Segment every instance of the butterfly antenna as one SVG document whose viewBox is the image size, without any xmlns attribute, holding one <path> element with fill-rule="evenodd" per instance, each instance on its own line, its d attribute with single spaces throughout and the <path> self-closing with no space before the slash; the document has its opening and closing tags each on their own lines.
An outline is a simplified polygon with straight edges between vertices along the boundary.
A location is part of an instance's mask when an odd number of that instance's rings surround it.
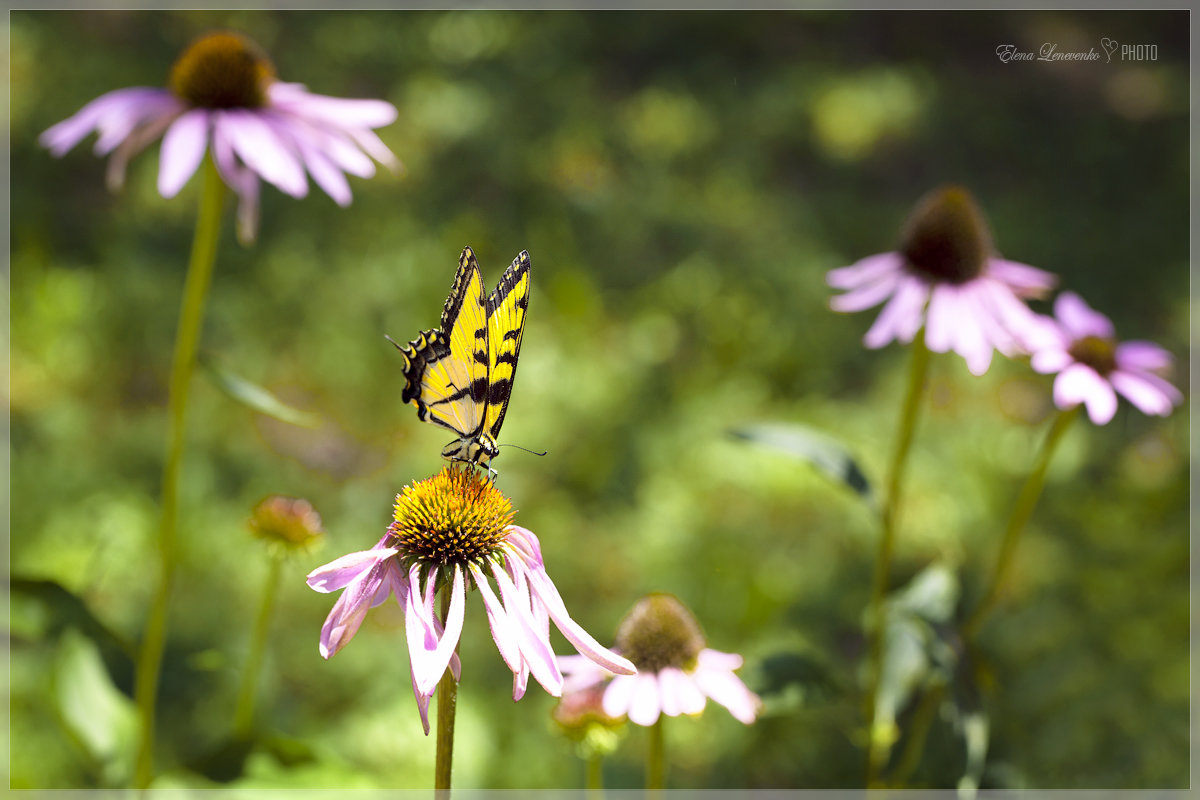
<svg viewBox="0 0 1200 800">
<path fill-rule="evenodd" d="M 390 342 L 398 349 L 403 349 L 402 346 L 388 335 L 384 333 L 384 338 Z"/>
<path fill-rule="evenodd" d="M 505 443 L 503 444 L 499 444 L 498 447 L 508 446 L 517 448 L 529 453 L 540 457 L 548 455 L 548 451 L 537 452 L 527 448 L 518 445 Z"/>
</svg>

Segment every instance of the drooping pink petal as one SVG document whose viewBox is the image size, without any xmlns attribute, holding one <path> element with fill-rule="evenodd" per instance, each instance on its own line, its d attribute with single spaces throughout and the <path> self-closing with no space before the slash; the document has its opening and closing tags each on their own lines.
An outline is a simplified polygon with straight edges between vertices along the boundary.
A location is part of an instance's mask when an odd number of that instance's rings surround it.
<svg viewBox="0 0 1200 800">
<path fill-rule="evenodd" d="M 502 605 L 492 590 L 486 576 L 478 566 L 471 562 L 469 566 L 473 579 L 474 586 L 478 589 L 483 599 L 491 633 L 498 650 L 505 663 L 514 674 L 521 670 L 522 658 L 518 641 L 518 635 L 514 630 Z"/>
<path fill-rule="evenodd" d="M 128 124 L 122 124 L 128 134 L 141 120 L 166 110 L 170 112 L 183 105 L 168 90 L 148 87 L 130 87 L 106 93 L 89 102 L 74 115 L 50 127 L 39 136 L 39 143 L 50 150 L 55 157 L 60 157 L 70 150 L 91 132 L 103 127 L 107 130 L 116 130 L 112 120 L 129 120 Z M 97 143 L 97 154 L 104 155 L 117 145 L 122 137 L 110 142 L 111 134 L 104 142 L 103 150 Z"/>
<path fill-rule="evenodd" d="M 326 593 L 345 588 L 348 584 L 398 552 L 395 548 L 381 547 L 382 542 L 387 540 L 386 536 L 371 550 L 355 552 L 342 556 L 310 572 L 306 579 L 307 584 L 316 591 Z"/>
<path fill-rule="evenodd" d="M 965 313 L 965 309 L 959 298 L 960 290 L 956 285 L 940 284 L 932 287 L 928 306 L 926 310 L 926 344 L 932 352 L 946 353 L 954 344 L 956 331 L 964 325 L 973 325 L 974 321 Z"/>
<path fill-rule="evenodd" d="M 668 716 L 677 716 L 681 714 L 699 714 L 705 706 L 705 698 L 689 675 L 675 667 L 664 667 L 658 674 L 662 712 Z"/>
<path fill-rule="evenodd" d="M 890 252 L 869 256 L 851 265 L 834 269 L 826 273 L 826 283 L 835 289 L 852 290 L 873 283 L 883 278 L 897 274 L 902 268 L 903 260 L 899 253 Z"/>
<path fill-rule="evenodd" d="M 342 129 L 357 128 L 376 128 L 388 125 L 395 121 L 398 115 L 396 108 L 386 101 L 371 99 L 348 99 L 309 93 L 302 84 L 295 83 L 275 82 L 268 89 L 270 104 L 274 107 Z"/>
<path fill-rule="evenodd" d="M 1136 374 L 1119 370 L 1108 375 L 1113 387 L 1144 413 L 1151 415 L 1168 416 L 1175 405 L 1182 402 L 1182 394 L 1171 384 L 1164 379 L 1151 373 Z"/>
<path fill-rule="evenodd" d="M 868 348 L 875 349 L 882 347 L 895 339 L 904 342 L 911 341 L 924 319 L 923 310 L 929 294 L 929 286 L 921 280 L 910 276 L 905 276 L 864 337 L 864 343 Z"/>
<path fill-rule="evenodd" d="M 960 309 L 960 317 L 965 317 L 966 321 L 959 326 L 954 335 L 954 351 L 964 358 L 969 371 L 974 375 L 980 376 L 986 373 L 992 361 L 994 346 L 987 336 L 990 331 L 994 337 L 1004 335 L 992 329 L 997 325 L 979 300 L 979 285 L 965 287 L 958 299 Z"/>
<path fill-rule="evenodd" d="M 602 699 L 602 708 L 608 716 L 616 718 L 625 716 L 629 709 L 637 684 L 638 676 L 631 676 L 619 675 L 613 679 L 605 690 Z"/>
<path fill-rule="evenodd" d="M 985 265 L 985 272 L 1005 284 L 1020 297 L 1035 298 L 1042 297 L 1057 285 L 1058 279 L 1053 274 L 1030 265 L 998 258 L 990 258 Z"/>
<path fill-rule="evenodd" d="M 415 700 L 416 701 L 424 732 L 427 737 L 430 734 L 431 728 L 428 716 L 429 707 L 432 694 L 423 694 L 418 688 L 415 675 L 412 670 L 410 664 L 410 679 Z"/>
<path fill-rule="evenodd" d="M 492 570 L 500 590 L 509 619 L 515 623 L 513 629 L 517 636 L 524 663 L 547 692 L 554 696 L 561 696 L 563 678 L 548 639 L 538 634 L 527 595 L 523 596 L 506 571 L 497 564 L 493 563 Z"/>
<path fill-rule="evenodd" d="M 1073 339 L 1081 339 L 1088 336 L 1094 336 L 1104 339 L 1114 339 L 1115 333 L 1111 319 L 1095 311 L 1074 292 L 1064 291 L 1055 299 L 1054 310 L 1056 318 Z"/>
<path fill-rule="evenodd" d="M 366 129 L 352 129 L 347 132 L 360 147 L 379 162 L 395 172 L 400 166 L 400 162 L 391 152 L 377 135 Z"/>
<path fill-rule="evenodd" d="M 565 678 L 563 688 L 564 694 L 575 692 L 600 683 L 612 677 L 612 673 L 604 669 L 591 660 L 581 655 L 556 656 L 558 665 Z"/>
<path fill-rule="evenodd" d="M 743 666 L 744 660 L 741 655 L 733 653 L 727 653 L 709 648 L 705 648 L 697 655 L 697 663 L 699 668 L 732 671 L 739 669 Z"/>
<path fill-rule="evenodd" d="M 753 723 L 761 708 L 761 700 L 745 686 L 743 682 L 731 671 L 699 666 L 692 676 L 700 690 L 711 699 L 728 709 L 735 719 L 745 724 Z"/>
<path fill-rule="evenodd" d="M 157 140 L 176 118 L 168 113 L 151 119 L 124 138 L 115 149 L 108 162 L 106 170 L 106 182 L 110 191 L 117 192 L 123 186 L 127 163 L 131 159 L 151 143 Z"/>
<path fill-rule="evenodd" d="M 1173 360 L 1171 354 L 1164 348 L 1152 342 L 1139 340 L 1130 340 L 1117 345 L 1115 353 L 1115 360 L 1120 368 L 1129 371 L 1137 371 L 1160 372 L 1170 369 Z"/>
<path fill-rule="evenodd" d="M 602 646 L 570 617 L 556 588 L 544 571 L 539 570 L 528 573 L 530 586 L 544 606 L 556 626 L 578 651 L 611 672 L 630 675 L 636 674 L 636 669 L 630 661 Z"/>
<path fill-rule="evenodd" d="M 846 294 L 830 297 L 829 304 L 832 309 L 839 312 L 856 312 L 875 306 L 882 302 L 893 293 L 902 276 L 899 271 L 893 271 L 885 274 L 878 279 L 850 290 Z"/>
<path fill-rule="evenodd" d="M 1054 403 L 1060 408 L 1070 408 L 1082 402 L 1086 405 L 1089 417 L 1095 425 L 1104 425 L 1115 415 L 1117 400 L 1113 387 L 1088 366 L 1076 363 L 1069 366 L 1059 374 L 1054 383 Z"/>
<path fill-rule="evenodd" d="M 214 127 L 221 129 L 228 137 L 235 151 L 242 161 L 264 179 L 288 194 L 298 198 L 307 195 L 307 183 L 303 168 L 292 150 L 263 119 L 255 113 L 241 109 L 231 109 L 214 113 Z"/>
<path fill-rule="evenodd" d="M 1037 372 L 1044 374 L 1059 372 L 1073 362 L 1073 358 L 1063 349 L 1052 348 L 1038 350 L 1032 354 L 1030 361 L 1032 368 Z"/>
<path fill-rule="evenodd" d="M 183 114 L 175 120 L 167 130 L 162 142 L 158 180 L 158 192 L 165 198 L 174 197 L 193 175 L 203 159 L 208 144 L 208 111 L 204 109 L 194 109 Z"/>
<path fill-rule="evenodd" d="M 432 603 L 424 604 L 430 613 L 430 624 L 423 632 L 420 642 L 409 641 L 410 658 L 419 691 L 424 694 L 432 694 L 448 666 L 461 635 L 465 610 L 465 584 L 463 572 L 460 566 L 455 564 L 452 583 L 447 589 L 450 593 L 450 602 L 444 632 L 438 637 L 432 624 Z M 431 571 L 426 588 L 435 584 L 437 574 Z M 431 639 L 434 647 L 430 650 Z"/>
<path fill-rule="evenodd" d="M 633 677 L 634 687 L 627 714 L 630 721 L 643 726 L 653 725 L 657 720 L 662 709 L 661 692 L 659 686 L 658 675 L 654 673 L 640 673 Z"/>
<path fill-rule="evenodd" d="M 345 590 L 335 603 L 322 628 L 319 645 L 319 651 L 323 658 L 329 659 L 350 641 L 360 626 L 366 614 L 384 583 L 386 562 L 381 563 L 377 562 L 373 567 L 346 586 Z"/>
</svg>

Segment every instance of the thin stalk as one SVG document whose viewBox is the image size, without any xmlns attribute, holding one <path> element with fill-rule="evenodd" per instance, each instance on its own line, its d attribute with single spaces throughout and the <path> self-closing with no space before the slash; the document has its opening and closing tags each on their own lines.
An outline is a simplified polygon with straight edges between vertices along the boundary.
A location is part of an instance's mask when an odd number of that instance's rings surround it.
<svg viewBox="0 0 1200 800">
<path fill-rule="evenodd" d="M 665 752 L 663 725 L 664 717 L 661 713 L 655 723 L 648 728 L 646 779 L 646 789 L 651 790 L 660 790 L 664 788 L 665 782 Z"/>
<path fill-rule="evenodd" d="M 271 552 L 268 556 L 268 568 L 259 609 L 251 637 L 249 650 L 243 672 L 234 717 L 234 738 L 241 741 L 249 739 L 253 726 L 254 710 L 258 680 L 265 651 L 278 586 L 282 557 Z"/>
<path fill-rule="evenodd" d="M 891 743 L 875 730 L 876 697 L 880 685 L 885 654 L 885 631 L 883 610 L 888 588 L 890 568 L 895 542 L 899 505 L 908 456 L 914 436 L 925 386 L 930 354 L 924 340 L 924 327 L 917 334 L 913 342 L 908 383 L 899 421 L 898 435 L 886 482 L 884 502 L 881 511 L 881 534 L 877 552 L 869 614 L 870 626 L 870 677 L 867 695 L 868 747 L 867 786 L 873 787 L 890 751 Z"/>
<path fill-rule="evenodd" d="M 1081 406 L 1076 406 L 1058 413 L 1044 441 L 1033 469 L 1020 490 L 1002 540 L 994 571 L 988 589 L 980 603 L 964 625 L 963 631 L 965 638 L 974 638 L 982 623 L 998 601 L 1011 570 L 1017 545 L 1043 489 L 1046 472 L 1053 454 L 1073 420 L 1078 416 Z"/>
<path fill-rule="evenodd" d="M 603 779 L 603 762 L 604 758 L 602 754 L 594 750 L 588 756 L 586 760 L 586 772 L 585 785 L 587 790 L 592 791 L 598 791 L 603 790 L 604 786 Z"/>
<path fill-rule="evenodd" d="M 451 777 L 454 737 L 454 729 L 457 699 L 457 685 L 451 669 L 447 668 L 440 681 L 438 689 L 435 780 L 435 792 L 438 800 L 447 800 L 451 786 Z M 447 584 L 443 589 L 441 600 L 441 617 L 444 625 L 449 613 L 451 587 Z"/>
<path fill-rule="evenodd" d="M 210 158 L 206 160 L 200 204 L 180 313 L 168 389 L 168 434 L 162 484 L 161 514 L 158 532 L 158 547 L 160 559 L 159 582 L 151 602 L 145 632 L 138 657 L 135 684 L 135 697 L 140 724 L 140 736 L 134 774 L 135 788 L 147 788 L 153 778 L 156 700 L 162 659 L 165 646 L 169 600 L 176 567 L 177 547 L 178 486 L 184 447 L 186 410 L 190 380 L 194 368 L 205 303 L 214 267 L 225 188 Z"/>
<path fill-rule="evenodd" d="M 939 684 L 928 689 L 924 694 L 912 717 L 913 721 L 907 736 L 907 741 L 898 761 L 897 765 L 889 783 L 894 787 L 902 788 L 920 762 L 926 742 L 929 730 L 947 690 L 945 684 Z"/>
</svg>

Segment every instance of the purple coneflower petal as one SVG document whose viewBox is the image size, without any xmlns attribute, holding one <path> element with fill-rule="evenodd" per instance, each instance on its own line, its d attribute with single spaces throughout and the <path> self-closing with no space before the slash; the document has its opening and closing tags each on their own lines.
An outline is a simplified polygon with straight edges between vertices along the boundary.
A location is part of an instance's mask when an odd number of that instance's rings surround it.
<svg viewBox="0 0 1200 800">
<path fill-rule="evenodd" d="M 128 161 L 139 153 L 152 142 L 158 139 L 174 120 L 174 115 L 164 115 L 153 119 L 134 131 L 120 143 L 109 159 L 106 170 L 106 182 L 110 191 L 117 192 L 123 185 Z"/>
<path fill-rule="evenodd" d="M 589 634 L 570 617 L 554 585 L 543 571 L 534 571 L 529 574 L 530 586 L 544 605 L 550 617 L 560 631 L 580 653 L 612 672 L 629 675 L 636 674 L 636 669 L 630 661 L 603 647 Z"/>
<path fill-rule="evenodd" d="M 1030 362 L 1032 367 L 1035 371 L 1043 374 L 1059 372 L 1074 361 L 1066 350 L 1054 348 L 1055 349 L 1041 349 L 1034 352 L 1031 357 Z"/>
<path fill-rule="evenodd" d="M 179 116 L 167 130 L 161 146 L 158 188 L 160 195 L 166 198 L 174 197 L 193 175 L 199 166 L 207 149 L 209 120 L 209 111 L 202 109 L 194 109 Z"/>
<path fill-rule="evenodd" d="M 602 699 L 602 707 L 606 715 L 614 718 L 626 715 L 629 709 L 640 676 L 633 676 L 619 675 L 613 679 L 605 690 Z"/>
<path fill-rule="evenodd" d="M 726 708 L 739 721 L 745 724 L 753 724 L 761 706 L 761 700 L 746 687 L 742 681 L 730 671 L 699 666 L 692 677 L 705 695 Z"/>
<path fill-rule="evenodd" d="M 346 131 L 362 149 L 382 164 L 393 170 L 397 169 L 400 163 L 378 136 L 369 130 L 356 129 Z"/>
<path fill-rule="evenodd" d="M 397 549 L 377 546 L 369 550 L 350 553 L 311 571 L 306 578 L 307 584 L 318 592 L 328 593 L 344 588 L 353 581 L 376 566 L 382 561 L 396 554 Z M 386 540 L 386 535 L 382 541 Z"/>
<path fill-rule="evenodd" d="M 335 603 L 322 628 L 319 645 L 319 653 L 327 659 L 333 656 L 352 639 L 384 583 L 384 565 L 377 563 L 370 570 L 348 585 Z"/>
<path fill-rule="evenodd" d="M 969 371 L 974 375 L 979 376 L 985 374 L 990 366 L 997 339 L 1004 341 L 1008 336 L 994 320 L 984 305 L 980 296 L 980 285 L 964 287 L 958 299 L 960 325 L 953 334 L 954 342 L 954 351 L 964 358 Z"/>
<path fill-rule="evenodd" d="M 829 286 L 839 289 L 852 290 L 873 283 L 901 270 L 903 261 L 899 253 L 889 252 L 867 257 L 851 265 L 834 269 L 826 273 L 826 281 Z"/>
<path fill-rule="evenodd" d="M 633 677 L 634 684 L 627 714 L 629 719 L 636 724 L 644 726 L 651 726 L 657 721 L 662 709 L 660 688 L 657 673 L 641 673 Z"/>
<path fill-rule="evenodd" d="M 431 730 L 428 714 L 432 693 L 424 694 L 419 690 L 415 675 L 410 666 L 410 678 L 412 689 L 423 727 L 424 733 L 427 737 Z"/>
<path fill-rule="evenodd" d="M 318 120 L 339 128 L 375 128 L 387 125 L 395 121 L 398 115 L 395 107 L 385 101 L 370 99 L 348 99 L 309 93 L 302 84 L 296 83 L 274 82 L 267 90 L 272 105 L 302 116 Z"/>
<path fill-rule="evenodd" d="M 1096 425 L 1103 425 L 1110 421 L 1116 412 L 1117 400 L 1113 387 L 1097 374 L 1092 368 L 1076 362 L 1060 372 L 1054 383 L 1054 403 L 1061 408 L 1068 408 L 1082 402 L 1086 405 L 1089 417 Z"/>
<path fill-rule="evenodd" d="M 1020 297 L 1042 297 L 1057 284 L 1057 277 L 1050 273 L 1030 265 L 998 258 L 990 258 L 986 264 L 986 272 L 1003 283 Z"/>
<path fill-rule="evenodd" d="M 1076 340 L 1090 336 L 1094 336 L 1105 339 L 1112 339 L 1116 335 L 1110 318 L 1093 310 L 1075 292 L 1063 291 L 1055 300 L 1054 309 L 1055 315 L 1064 329 Z"/>
<path fill-rule="evenodd" d="M 564 694 L 580 690 L 602 682 L 611 677 L 612 673 L 598 665 L 590 659 L 582 655 L 566 655 L 557 657 L 558 665 L 565 677 L 563 689 Z"/>
<path fill-rule="evenodd" d="M 745 661 L 741 655 L 733 653 L 727 653 L 708 648 L 704 648 L 697 656 L 697 663 L 700 668 L 733 671 L 741 668 Z"/>
<path fill-rule="evenodd" d="M 287 144 L 259 115 L 240 109 L 231 109 L 215 113 L 214 125 L 224 131 L 239 158 L 264 179 L 288 194 L 298 198 L 307 195 L 307 184 L 303 168 Z"/>
<path fill-rule="evenodd" d="M 75 146 L 94 130 L 102 126 L 111 130 L 115 126 L 108 120 L 129 118 L 134 121 L 127 127 L 130 131 L 144 115 L 139 109 L 158 109 L 164 105 L 183 105 L 180 101 L 164 89 L 145 87 L 130 87 L 109 92 L 92 100 L 72 116 L 50 127 L 39 136 L 39 143 L 50 150 L 55 157 L 60 157 Z M 104 150 L 96 149 L 99 155 L 109 152 L 118 142 L 105 141 Z"/>
<path fill-rule="evenodd" d="M 528 594 L 523 595 L 511 578 L 498 564 L 493 563 L 492 570 L 504 600 L 504 606 L 510 620 L 515 623 L 512 628 L 524 660 L 524 666 L 528 667 L 537 681 L 553 696 L 560 696 L 564 679 L 558 668 L 556 659 L 547 637 L 537 635 L 536 621 L 533 617 Z"/>
<path fill-rule="evenodd" d="M 465 584 L 462 569 L 456 564 L 450 588 L 450 604 L 444 631 L 440 635 L 433 623 L 432 593 L 430 589 L 436 585 L 436 572 L 431 572 L 427 578 L 426 593 L 418 609 L 412 599 L 416 592 L 410 592 L 409 608 L 406 614 L 406 622 L 416 615 L 422 624 L 411 628 L 408 642 L 411 666 L 420 692 L 424 694 L 432 694 L 449 664 L 462 632 L 465 608 Z"/>
<path fill-rule="evenodd" d="M 1170 383 L 1158 376 L 1149 373 L 1139 374 L 1118 370 L 1108 376 L 1113 387 L 1144 413 L 1150 415 L 1167 416 L 1175 405 L 1182 402 L 1182 394 Z"/>
<path fill-rule="evenodd" d="M 1115 352 L 1115 360 L 1122 369 L 1152 372 L 1165 371 L 1171 367 L 1172 358 L 1169 352 L 1160 346 L 1151 342 L 1138 340 L 1130 340 L 1117 345 Z"/>
<path fill-rule="evenodd" d="M 882 347 L 895 339 L 906 342 L 911 340 L 923 321 L 922 311 L 929 296 L 929 286 L 919 279 L 906 275 L 900 281 L 896 290 L 864 337 L 864 344 L 873 350 Z"/>
<path fill-rule="evenodd" d="M 848 291 L 847 293 L 830 298 L 829 305 L 833 310 L 841 312 L 857 312 L 878 305 L 893 293 L 903 274 L 898 271 L 890 271 L 872 282 L 866 283 Z"/>
<path fill-rule="evenodd" d="M 702 712 L 706 704 L 705 697 L 696 684 L 692 676 L 675 667 L 665 667 L 657 673 L 661 694 L 662 713 L 668 716 L 677 716 L 681 714 L 697 714 Z"/>
<path fill-rule="evenodd" d="M 186 105 L 164 89 L 152 94 L 146 95 L 134 103 L 118 108 L 113 108 L 97 120 L 98 137 L 93 150 L 96 155 L 103 156 L 117 148 L 135 131 L 163 120 L 172 120 L 186 110 Z"/>
<path fill-rule="evenodd" d="M 517 634 L 513 629 L 513 624 L 509 619 L 501 603 L 492 590 L 486 576 L 478 566 L 473 563 L 469 566 L 476 587 L 479 591 L 483 599 L 491 633 L 498 650 L 505 663 L 514 674 L 521 670 L 522 658 L 519 646 L 516 642 Z"/>
<path fill-rule="evenodd" d="M 318 185 L 327 194 L 340 206 L 345 207 L 350 204 L 352 197 L 350 187 L 343 173 L 317 149 L 302 138 L 296 138 L 295 142 L 308 171 Z"/>
</svg>

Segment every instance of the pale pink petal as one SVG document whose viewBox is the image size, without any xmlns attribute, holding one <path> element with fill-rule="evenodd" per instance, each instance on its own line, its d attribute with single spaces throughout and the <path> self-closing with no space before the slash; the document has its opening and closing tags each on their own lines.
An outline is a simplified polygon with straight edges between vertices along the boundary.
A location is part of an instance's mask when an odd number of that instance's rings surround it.
<svg viewBox="0 0 1200 800">
<path fill-rule="evenodd" d="M 743 682 L 729 670 L 699 668 L 691 675 L 701 691 L 710 698 L 728 709 L 737 720 L 745 724 L 753 723 L 761 709 L 761 700 L 745 686 Z"/>
<path fill-rule="evenodd" d="M 175 119 L 173 115 L 167 114 L 153 118 L 130 133 L 116 148 L 109 159 L 106 170 L 106 182 L 110 191 L 116 192 L 123 186 L 127 162 L 160 137 Z"/>
<path fill-rule="evenodd" d="M 954 341 L 954 349 L 966 362 L 969 371 L 978 377 L 986 373 L 992 360 L 994 348 L 984 332 L 996 324 L 985 307 L 980 303 L 978 295 L 981 288 L 977 285 L 965 286 L 959 298 L 960 310 L 960 324 L 955 332 Z M 1003 334 L 990 329 L 993 336 L 1000 336 Z"/>
<path fill-rule="evenodd" d="M 929 295 L 929 286 L 919 278 L 905 277 L 900 282 L 895 292 L 864 337 L 864 344 L 868 347 L 874 349 L 882 347 L 897 338 L 903 342 L 911 341 L 924 319 L 923 310 Z"/>
<path fill-rule="evenodd" d="M 1042 297 L 1057 284 L 1058 278 L 1053 274 L 1032 266 L 1017 262 L 992 257 L 986 262 L 985 273 L 1005 284 L 1021 297 Z"/>
<path fill-rule="evenodd" d="M 704 710 L 705 698 L 691 678 L 680 669 L 673 667 L 664 667 L 658 674 L 662 713 L 673 717 L 683 713 L 694 714 Z"/>
<path fill-rule="evenodd" d="M 514 702 L 519 700 L 526 694 L 528 679 L 530 673 L 528 667 L 523 665 L 518 672 L 514 673 L 513 686 L 513 696 Z"/>
<path fill-rule="evenodd" d="M 1055 373 L 1064 369 L 1073 362 L 1073 358 L 1064 350 L 1055 348 L 1039 350 L 1032 355 L 1030 362 L 1033 369 L 1041 374 Z"/>
<path fill-rule="evenodd" d="M 103 126 L 111 130 L 113 126 L 111 119 L 130 119 L 126 132 L 133 129 L 140 120 L 166 109 L 173 109 L 183 104 L 165 89 L 142 87 L 131 87 L 106 93 L 89 102 L 75 114 L 44 131 L 39 137 L 39 143 L 50 150 L 55 157 L 60 157 L 76 145 L 91 132 Z M 97 149 L 99 155 L 105 154 L 119 143 L 119 138 L 114 141 L 105 141 L 103 150 Z"/>
<path fill-rule="evenodd" d="M 640 676 L 616 676 L 605 690 L 602 700 L 602 708 L 608 716 L 618 718 L 626 715 L 630 707 Z"/>
<path fill-rule="evenodd" d="M 697 664 L 702 669 L 733 671 L 741 668 L 745 662 L 742 655 L 705 648 L 697 655 Z"/>
<path fill-rule="evenodd" d="M 657 720 L 661 711 L 661 694 L 657 673 L 640 673 L 634 677 L 634 691 L 629 703 L 628 716 L 630 721 L 638 725 L 647 726 L 653 725 Z"/>
<path fill-rule="evenodd" d="M 185 111 L 186 107 L 184 103 L 169 93 L 157 94 L 147 96 L 138 102 L 120 110 L 115 109 L 110 113 L 103 115 L 97 122 L 98 137 L 94 147 L 94 153 L 99 156 L 106 155 L 124 143 L 135 132 L 147 127 L 160 129 L 158 124 L 164 120 L 169 121 Z"/>
<path fill-rule="evenodd" d="M 373 549 L 348 554 L 313 570 L 306 578 L 308 585 L 316 591 L 327 593 L 341 589 L 360 576 L 375 567 L 378 563 L 391 557 L 398 552 L 395 548 L 377 546 Z M 387 539 L 386 535 L 381 542 Z"/>
<path fill-rule="evenodd" d="M 492 569 L 503 598 L 505 609 L 514 625 L 513 629 L 518 637 L 518 643 L 526 665 L 539 683 L 553 696 L 559 696 L 562 690 L 563 678 L 548 639 L 538 634 L 527 594 L 523 594 L 505 571 L 493 562 Z"/>
<path fill-rule="evenodd" d="M 618 674 L 636 674 L 636 668 L 626 659 L 602 646 L 580 626 L 571 619 L 556 589 L 545 572 L 540 570 L 530 572 L 528 576 L 531 588 L 544 605 L 550 617 L 556 626 L 578 651 L 606 669 Z"/>
<path fill-rule="evenodd" d="M 1102 378 L 1090 367 L 1077 363 L 1068 367 L 1055 378 L 1054 395 L 1055 404 L 1060 408 L 1068 408 L 1083 402 L 1093 423 L 1103 425 L 1112 419 L 1117 407 L 1117 398 L 1111 385 Z"/>
<path fill-rule="evenodd" d="M 1132 340 L 1121 343 L 1116 347 L 1115 356 L 1116 361 L 1121 369 L 1129 371 L 1137 371 L 1160 372 L 1170 369 L 1173 360 L 1171 355 L 1167 350 L 1152 342 L 1137 340 Z"/>
<path fill-rule="evenodd" d="M 418 689 L 415 675 L 410 667 L 410 678 L 413 692 L 418 708 L 425 736 L 428 736 L 431 730 L 428 714 L 430 702 L 432 694 L 422 694 Z"/>
<path fill-rule="evenodd" d="M 1064 291 L 1055 300 L 1054 309 L 1055 315 L 1065 330 L 1076 340 L 1089 336 L 1094 336 L 1105 339 L 1112 339 L 1115 333 L 1111 320 L 1093 309 L 1074 292 Z"/>
<path fill-rule="evenodd" d="M 462 568 L 455 564 L 452 585 L 446 588 L 450 593 L 450 603 L 444 631 L 436 641 L 436 647 L 431 651 L 427 649 L 429 637 L 423 639 L 425 646 L 418 649 L 413 647 L 413 642 L 409 643 L 410 654 L 418 688 L 423 693 L 432 694 L 447 668 L 459 641 L 463 627 L 465 608 L 465 582 Z M 430 585 L 435 584 L 435 576 L 432 572 L 428 579 Z"/>
<path fill-rule="evenodd" d="M 837 289 L 855 289 L 898 274 L 902 270 L 903 260 L 899 253 L 889 252 L 866 257 L 851 265 L 830 270 L 826 275 L 826 284 Z"/>
<path fill-rule="evenodd" d="M 478 566 L 473 563 L 469 565 L 473 579 L 473 583 L 482 596 L 493 639 L 502 658 L 511 671 L 515 673 L 520 671 L 522 663 L 520 648 L 517 642 L 518 634 L 514 631 L 501 603 L 492 590 L 486 576 Z"/>
<path fill-rule="evenodd" d="M 1119 370 L 1108 375 L 1113 387 L 1144 413 L 1151 415 L 1168 416 L 1175 405 L 1182 402 L 1182 394 L 1172 385 L 1160 377 L 1151 373 L 1136 374 Z"/>
<path fill-rule="evenodd" d="M 511 525 L 506 530 L 505 541 L 514 548 L 526 565 L 534 569 L 544 569 L 544 562 L 541 554 L 539 538 L 531 531 L 518 525 Z"/>
<path fill-rule="evenodd" d="M 394 171 L 400 167 L 400 163 L 378 136 L 369 130 L 359 129 L 353 129 L 346 131 L 361 148 L 378 161 Z"/>
<path fill-rule="evenodd" d="M 377 128 L 393 123 L 397 117 L 397 109 L 386 101 L 371 99 L 347 99 L 314 94 L 305 90 L 302 84 L 294 83 L 275 82 L 268 89 L 269 102 L 273 107 L 343 129 L 356 128 Z"/>
<path fill-rule="evenodd" d="M 345 207 L 351 203 L 352 195 L 349 185 L 343 173 L 319 151 L 302 141 L 297 140 L 297 144 L 306 167 L 316 183 L 340 206 Z"/>
<path fill-rule="evenodd" d="M 203 159 L 208 144 L 209 111 L 202 109 L 196 109 L 183 114 L 175 120 L 167 130 L 161 146 L 158 188 L 160 195 L 166 198 L 174 197 L 193 175 Z"/>
<path fill-rule="evenodd" d="M 307 184 L 303 168 L 290 148 L 264 120 L 254 113 L 239 108 L 214 113 L 214 125 L 227 135 L 235 151 L 244 163 L 266 180 L 293 197 L 304 197 L 307 193 Z"/>
<path fill-rule="evenodd" d="M 873 282 L 863 285 L 844 294 L 831 297 L 828 303 L 832 309 L 839 312 L 855 312 L 867 309 L 879 304 L 892 294 L 901 278 L 901 272 L 893 271 Z"/>
<path fill-rule="evenodd" d="M 926 344 L 932 352 L 944 353 L 951 349 L 955 339 L 955 334 L 960 326 L 973 324 L 959 298 L 959 287 L 947 284 L 940 284 L 932 287 L 928 306 L 926 312 Z"/>
<path fill-rule="evenodd" d="M 356 633 L 379 590 L 383 582 L 385 564 L 377 564 L 364 575 L 347 586 L 345 590 L 335 603 L 322 628 L 319 644 L 319 651 L 323 658 L 330 658 L 346 645 Z"/>
<path fill-rule="evenodd" d="M 586 657 L 581 655 L 556 656 L 558 665 L 565 678 L 563 688 L 563 694 L 575 692 L 599 684 L 612 677 L 612 673 L 604 669 Z"/>
</svg>

